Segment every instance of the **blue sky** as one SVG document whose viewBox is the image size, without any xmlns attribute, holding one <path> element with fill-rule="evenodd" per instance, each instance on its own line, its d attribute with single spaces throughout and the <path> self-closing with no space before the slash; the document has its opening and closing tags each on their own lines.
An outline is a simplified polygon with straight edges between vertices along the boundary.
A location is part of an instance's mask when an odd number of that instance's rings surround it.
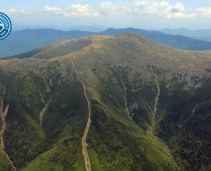
<svg viewBox="0 0 211 171">
<path fill-rule="evenodd" d="M 76 1 L 78 0 L 39 0 L 35 1 L 17 0 L 4 1 L 0 7 L 0 11 L 5 13 L 12 19 L 13 27 L 24 26 L 28 27 L 33 26 L 45 26 L 54 25 L 62 28 L 66 28 L 78 25 L 101 25 L 118 28 L 125 27 L 133 27 L 147 29 L 174 28 L 178 28 L 185 27 L 191 29 L 211 29 L 211 0 L 204 0 L 200 1 L 186 0 L 182 1 L 176 0 L 117 0 L 106 1 L 86 0 Z"/>
</svg>

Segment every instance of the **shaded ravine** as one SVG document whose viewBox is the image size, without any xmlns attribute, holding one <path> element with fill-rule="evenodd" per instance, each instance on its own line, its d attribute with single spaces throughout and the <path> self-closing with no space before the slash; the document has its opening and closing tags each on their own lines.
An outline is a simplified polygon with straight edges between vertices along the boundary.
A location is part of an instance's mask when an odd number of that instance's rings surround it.
<svg viewBox="0 0 211 171">
<path fill-rule="evenodd" d="M 45 105 L 41 111 L 39 115 L 40 123 L 40 124 L 42 127 L 43 117 L 50 104 L 52 100 L 52 98 L 50 98 Z"/>
<path fill-rule="evenodd" d="M 3 110 L 3 106 L 5 93 L 5 88 L 6 87 L 2 86 L 2 92 L 0 92 L 1 93 L 0 96 L 0 113 L 2 122 L 2 126 L 0 132 L 1 151 L 4 153 L 11 166 L 14 171 L 17 171 L 14 165 L 9 156 L 4 149 L 4 140 L 3 135 L 6 129 L 6 117 L 8 113 L 9 107 L 9 105 L 6 106 L 5 110 Z"/>
<path fill-rule="evenodd" d="M 75 70 L 76 72 L 76 76 L 79 82 L 82 84 L 85 97 L 87 101 L 88 105 L 88 118 L 86 126 L 84 132 L 82 139 L 82 151 L 84 158 L 85 163 L 86 171 L 91 171 L 91 164 L 88 153 L 87 147 L 87 143 L 86 141 L 87 137 L 91 122 L 91 107 L 90 102 L 86 93 L 86 88 L 84 82 L 78 77 L 78 73 L 76 68 Z"/>
<path fill-rule="evenodd" d="M 158 104 L 159 100 L 160 92 L 161 94 L 160 87 L 157 76 L 154 72 L 152 68 L 153 67 L 150 67 L 152 74 L 153 74 L 157 89 L 157 93 L 155 97 L 154 108 L 153 106 L 152 117 L 152 122 L 151 131 L 151 135 L 159 141 L 165 148 L 166 152 L 168 155 L 174 162 L 178 168 L 179 171 L 180 169 L 180 168 L 178 164 L 173 157 L 170 150 L 168 146 L 164 143 L 156 136 L 155 136 L 153 132 L 155 124 L 155 119 L 157 111 Z"/>
</svg>

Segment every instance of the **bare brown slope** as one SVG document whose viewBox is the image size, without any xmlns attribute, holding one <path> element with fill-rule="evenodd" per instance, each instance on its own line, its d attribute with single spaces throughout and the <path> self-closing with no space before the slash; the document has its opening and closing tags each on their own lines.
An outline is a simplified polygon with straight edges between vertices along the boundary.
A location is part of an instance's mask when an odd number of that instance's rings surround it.
<svg viewBox="0 0 211 171">
<path fill-rule="evenodd" d="M 115 36 L 95 36 L 86 38 L 64 41 L 57 44 L 50 45 L 45 51 L 40 53 L 33 56 L 35 58 L 52 58 L 56 57 L 73 55 L 74 56 L 85 57 L 90 55 L 91 59 L 97 58 L 105 61 L 109 61 L 111 56 L 116 56 L 111 60 L 115 60 L 130 61 L 131 65 L 136 65 L 136 61 L 141 59 L 142 64 L 156 63 L 157 66 L 164 67 L 175 70 L 193 70 L 198 72 L 202 69 L 209 65 L 210 61 L 211 51 L 195 52 L 191 51 L 181 50 L 168 47 L 153 41 L 150 39 L 139 35 L 127 33 L 128 34 L 124 34 Z"/>
<path fill-rule="evenodd" d="M 82 40 L 89 40 L 91 43 L 87 46 L 83 48 L 78 51 L 74 51 L 66 56 L 70 55 L 74 56 L 80 60 L 84 60 L 89 57 L 89 61 L 93 60 L 102 63 L 108 63 L 112 60 L 111 64 L 122 65 L 123 63 L 128 66 L 128 61 L 135 71 L 141 67 L 139 66 L 144 66 L 154 64 L 158 67 L 169 69 L 173 72 L 179 71 L 194 72 L 200 73 L 204 68 L 208 68 L 210 64 L 211 51 L 196 52 L 176 49 L 172 48 L 159 44 L 143 36 L 128 33 L 116 36 L 94 36 L 89 38 L 79 39 Z M 35 57 L 39 58 L 39 54 Z M 138 60 L 141 63 L 137 63 Z"/>
</svg>

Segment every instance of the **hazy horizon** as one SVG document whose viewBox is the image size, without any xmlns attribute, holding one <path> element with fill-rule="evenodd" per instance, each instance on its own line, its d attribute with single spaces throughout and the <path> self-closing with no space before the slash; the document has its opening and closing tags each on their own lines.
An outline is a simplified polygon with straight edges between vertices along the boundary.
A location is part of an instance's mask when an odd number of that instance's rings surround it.
<svg viewBox="0 0 211 171">
<path fill-rule="evenodd" d="M 194 31 L 201 30 L 199 31 L 207 30 L 211 31 L 211 27 L 210 29 L 189 29 L 185 27 L 175 28 L 169 28 L 167 27 L 158 29 L 154 28 L 150 29 L 146 29 L 139 27 L 141 28 L 135 27 L 129 27 L 131 26 L 125 27 L 116 27 L 108 26 L 98 25 L 94 26 L 90 25 L 77 25 L 69 27 L 63 27 L 61 26 L 59 27 L 55 25 L 24 25 L 20 26 L 15 26 L 12 31 L 20 31 L 30 29 L 52 29 L 64 31 L 69 31 L 74 30 L 85 31 L 96 32 L 100 32 L 104 31 L 108 29 L 124 29 L 128 28 L 141 29 L 149 31 L 154 31 L 152 30 L 158 31 L 167 29 L 172 30 L 181 30 Z"/>
</svg>

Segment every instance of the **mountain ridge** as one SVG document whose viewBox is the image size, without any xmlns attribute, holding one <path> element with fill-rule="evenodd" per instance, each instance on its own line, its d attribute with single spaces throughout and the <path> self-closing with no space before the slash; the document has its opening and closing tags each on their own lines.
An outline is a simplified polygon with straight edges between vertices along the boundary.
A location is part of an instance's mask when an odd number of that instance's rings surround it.
<svg viewBox="0 0 211 171">
<path fill-rule="evenodd" d="M 148 37 L 154 40 L 163 44 L 177 48 L 189 50 L 211 50 L 211 43 L 209 42 L 197 40 L 182 36 L 169 35 L 158 31 L 147 31 L 142 29 L 126 28 L 124 29 L 108 29 L 102 32 L 96 33 L 92 32 L 78 31 L 63 31 L 51 29 L 29 29 L 12 33 L 7 39 L 5 39 L 0 42 L 0 47 L 2 50 L 0 55 L 1 57 L 6 56 L 10 56 L 20 54 L 41 46 L 58 41 L 71 38 L 77 38 L 90 36 L 97 35 L 109 35 L 120 34 L 126 32 L 132 32 L 140 34 Z"/>
<path fill-rule="evenodd" d="M 209 168 L 211 164 L 209 160 L 210 154 L 205 151 L 210 151 L 209 126 L 210 114 L 209 110 L 210 104 L 210 61 L 211 51 L 204 51 L 200 52 L 175 49 L 159 44 L 143 36 L 131 33 L 126 33 L 121 35 L 107 36 L 101 35 L 59 42 L 46 46 L 32 55 L 21 59 L 16 58 L 0 60 L 0 84 L 6 87 L 4 106 L 10 105 L 7 118 L 7 128 L 4 133 L 5 149 L 17 169 L 25 171 L 42 170 L 87 170 L 85 166 L 86 157 L 82 154 L 83 144 L 86 146 L 91 165 L 91 171 L 108 170 L 138 170 L 142 171 L 173 170 L 201 170 Z M 82 143 L 85 129 L 88 122 L 91 110 L 91 121 L 84 144 Z M 43 116 L 42 124 L 40 124 L 40 113 L 49 101 L 51 100 Z M 194 107 L 194 115 L 192 115 Z"/>
<path fill-rule="evenodd" d="M 208 41 L 210 42 L 211 40 L 211 31 L 210 29 L 206 29 L 200 30 L 201 29 L 194 30 L 190 30 L 185 28 L 173 29 L 169 29 L 168 28 L 159 30 L 160 31 L 167 34 L 177 35 L 181 35 L 195 39 L 203 40 Z"/>
</svg>

